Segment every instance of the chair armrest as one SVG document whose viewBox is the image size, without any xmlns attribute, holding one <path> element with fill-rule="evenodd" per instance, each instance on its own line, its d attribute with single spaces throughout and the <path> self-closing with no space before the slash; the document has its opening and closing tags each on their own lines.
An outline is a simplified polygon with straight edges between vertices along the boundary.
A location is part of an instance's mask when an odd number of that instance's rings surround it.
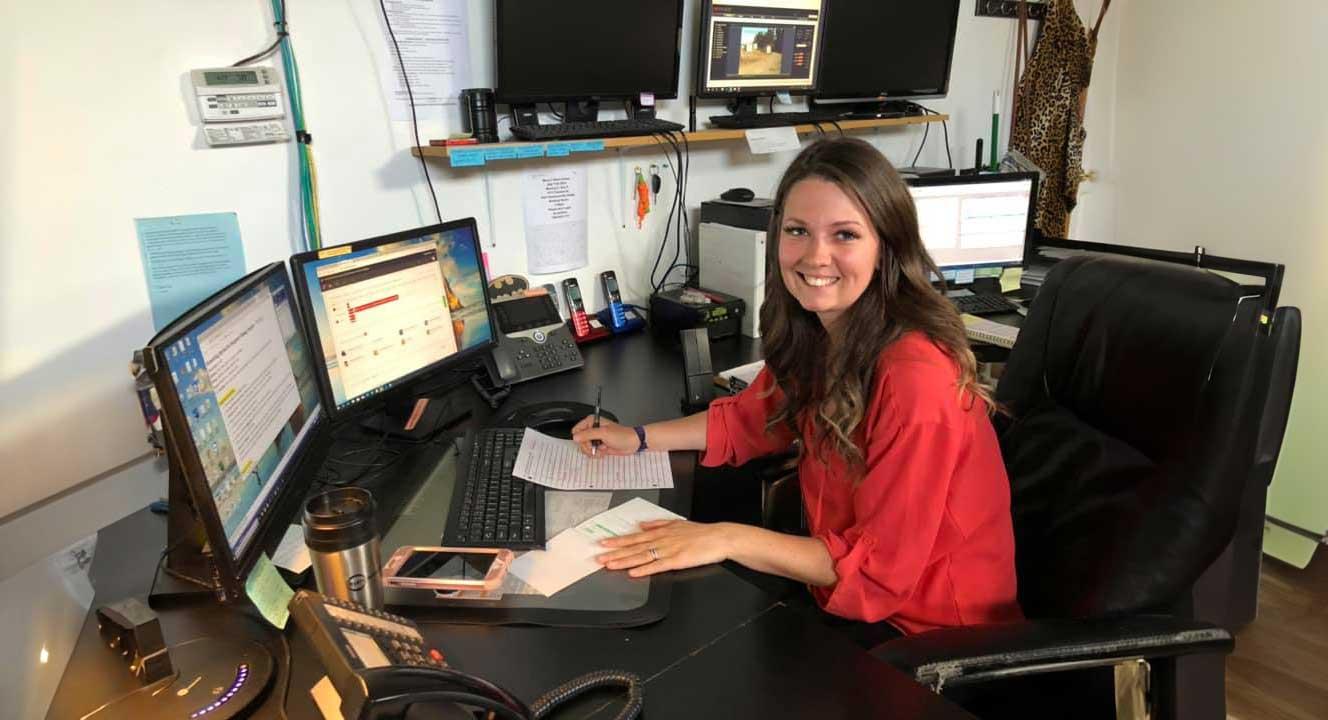
<svg viewBox="0 0 1328 720">
<path fill-rule="evenodd" d="M 1106 619 L 1026 621 L 1018 623 L 940 629 L 890 641 L 873 650 L 873 655 L 912 675 L 919 682 L 939 691 L 944 686 L 1076 668 L 1110 665 L 1134 659 L 1153 659 L 1200 653 L 1229 653 L 1235 645 L 1230 632 L 1208 623 L 1178 617 L 1145 615 Z"/>
</svg>

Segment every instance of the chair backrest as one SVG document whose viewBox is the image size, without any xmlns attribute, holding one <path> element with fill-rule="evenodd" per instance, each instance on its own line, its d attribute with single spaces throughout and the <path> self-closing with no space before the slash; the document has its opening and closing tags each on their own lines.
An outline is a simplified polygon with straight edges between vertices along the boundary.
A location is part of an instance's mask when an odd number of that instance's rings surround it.
<svg viewBox="0 0 1328 720">
<path fill-rule="evenodd" d="M 1172 264 L 1109 256 L 1079 256 L 1059 262 L 1049 273 L 1027 317 L 998 388 L 997 399 L 1014 417 L 1002 433 L 1002 446 L 1011 481 L 1021 605 L 1030 617 L 1085 617 L 1171 608 L 1231 539 L 1244 487 L 1251 473 L 1267 384 L 1266 371 L 1256 359 L 1260 338 L 1260 303 L 1238 284 L 1206 271 Z"/>
</svg>

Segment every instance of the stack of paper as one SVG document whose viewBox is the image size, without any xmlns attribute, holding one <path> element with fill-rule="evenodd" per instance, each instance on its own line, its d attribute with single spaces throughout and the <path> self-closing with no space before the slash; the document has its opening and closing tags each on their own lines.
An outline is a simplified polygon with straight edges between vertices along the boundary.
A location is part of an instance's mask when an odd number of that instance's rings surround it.
<svg viewBox="0 0 1328 720">
<path fill-rule="evenodd" d="M 531 429 L 526 429 L 513 469 L 512 475 L 534 483 L 559 490 L 620 490 L 673 488 L 673 479 L 667 451 L 645 452 L 630 455 L 602 455 L 598 457 L 587 457 L 573 441 L 554 438 Z"/>
</svg>

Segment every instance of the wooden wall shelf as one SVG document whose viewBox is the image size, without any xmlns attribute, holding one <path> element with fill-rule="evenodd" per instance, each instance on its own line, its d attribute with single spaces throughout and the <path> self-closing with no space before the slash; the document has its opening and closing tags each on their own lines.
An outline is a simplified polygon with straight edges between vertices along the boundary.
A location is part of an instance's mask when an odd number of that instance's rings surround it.
<svg viewBox="0 0 1328 720">
<path fill-rule="evenodd" d="M 567 156 L 576 153 L 602 151 L 598 143 L 603 142 L 602 150 L 630 148 L 665 144 L 657 136 L 607 137 L 600 140 L 579 140 L 544 142 L 508 142 L 479 145 L 464 145 L 448 147 L 433 146 L 413 147 L 411 151 L 415 157 L 436 158 L 450 158 L 453 151 L 473 153 L 478 150 L 501 153 L 504 157 L 486 157 L 485 162 Z M 838 121 L 837 125 L 845 131 L 916 125 L 948 120 L 949 115 L 940 114 L 884 119 L 850 120 Z M 746 129 L 708 129 L 684 134 L 689 144 L 741 140 L 745 138 Z M 541 152 L 537 155 L 530 154 L 535 147 L 564 146 L 579 146 L 553 155 Z M 820 132 L 814 124 L 792 126 L 799 135 L 806 135 Z M 821 127 L 827 133 L 834 131 L 834 125 L 822 122 Z M 594 143 L 595 149 L 588 150 L 586 143 Z M 479 167 L 485 163 L 473 163 Z"/>
</svg>

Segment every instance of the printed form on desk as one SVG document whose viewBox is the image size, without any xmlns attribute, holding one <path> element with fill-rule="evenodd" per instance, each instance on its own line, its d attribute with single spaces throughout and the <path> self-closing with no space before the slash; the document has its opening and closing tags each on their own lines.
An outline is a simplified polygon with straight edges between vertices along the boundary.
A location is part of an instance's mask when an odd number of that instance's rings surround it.
<svg viewBox="0 0 1328 720">
<path fill-rule="evenodd" d="M 520 555 L 509 567 L 509 573 L 517 576 L 546 596 L 550 596 L 602 568 L 594 557 L 609 550 L 599 544 L 600 540 L 639 532 L 641 523 L 654 520 L 685 519 L 679 515 L 640 498 L 633 498 L 623 504 L 599 514 L 558 534 L 548 541 L 545 550 L 533 550 Z"/>
<path fill-rule="evenodd" d="M 665 489 L 673 487 L 673 479 L 667 451 L 650 451 L 629 455 L 585 456 L 573 441 L 554 438 L 531 429 L 526 429 L 511 473 L 515 476 L 540 485 L 558 490 L 610 490 Z"/>
</svg>

